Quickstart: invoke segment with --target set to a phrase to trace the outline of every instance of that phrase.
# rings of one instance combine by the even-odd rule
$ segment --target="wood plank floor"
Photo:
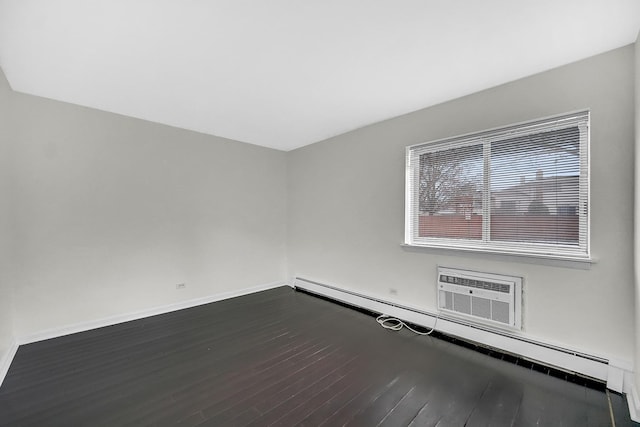
[[[572,383],[435,338],[383,330],[371,316],[285,287],[20,347],[0,391],[0,426],[271,426],[599,426],[613,426],[610,406],[619,407],[615,426],[631,425],[622,397]]]

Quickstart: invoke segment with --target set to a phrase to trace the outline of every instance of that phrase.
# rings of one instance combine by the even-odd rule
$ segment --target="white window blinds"
[[[459,248],[505,253],[538,255],[565,258],[589,258],[588,225],[589,182],[588,177],[588,138],[589,112],[581,112],[475,134],[407,147],[407,194],[406,243],[412,245]]]

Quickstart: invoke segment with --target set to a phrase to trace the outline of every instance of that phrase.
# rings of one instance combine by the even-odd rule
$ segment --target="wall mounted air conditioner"
[[[505,328],[521,330],[522,324],[522,278],[518,277],[448,268],[438,266],[438,307],[443,313],[450,314],[474,322]]]

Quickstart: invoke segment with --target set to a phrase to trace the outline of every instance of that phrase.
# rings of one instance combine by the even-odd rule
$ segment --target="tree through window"
[[[407,222],[406,243],[416,245],[454,247],[513,253],[536,254],[564,257],[588,257],[588,112],[584,112],[440,141],[407,147]]]

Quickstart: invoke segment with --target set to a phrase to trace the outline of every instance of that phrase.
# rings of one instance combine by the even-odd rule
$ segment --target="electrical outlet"
[[[394,295],[398,295],[398,293],[397,289],[391,288],[389,288],[389,292],[390,294],[396,296]]]
[[[186,284],[184,283],[179,283],[177,284],[176,285],[176,289],[182,289],[186,288]]]

